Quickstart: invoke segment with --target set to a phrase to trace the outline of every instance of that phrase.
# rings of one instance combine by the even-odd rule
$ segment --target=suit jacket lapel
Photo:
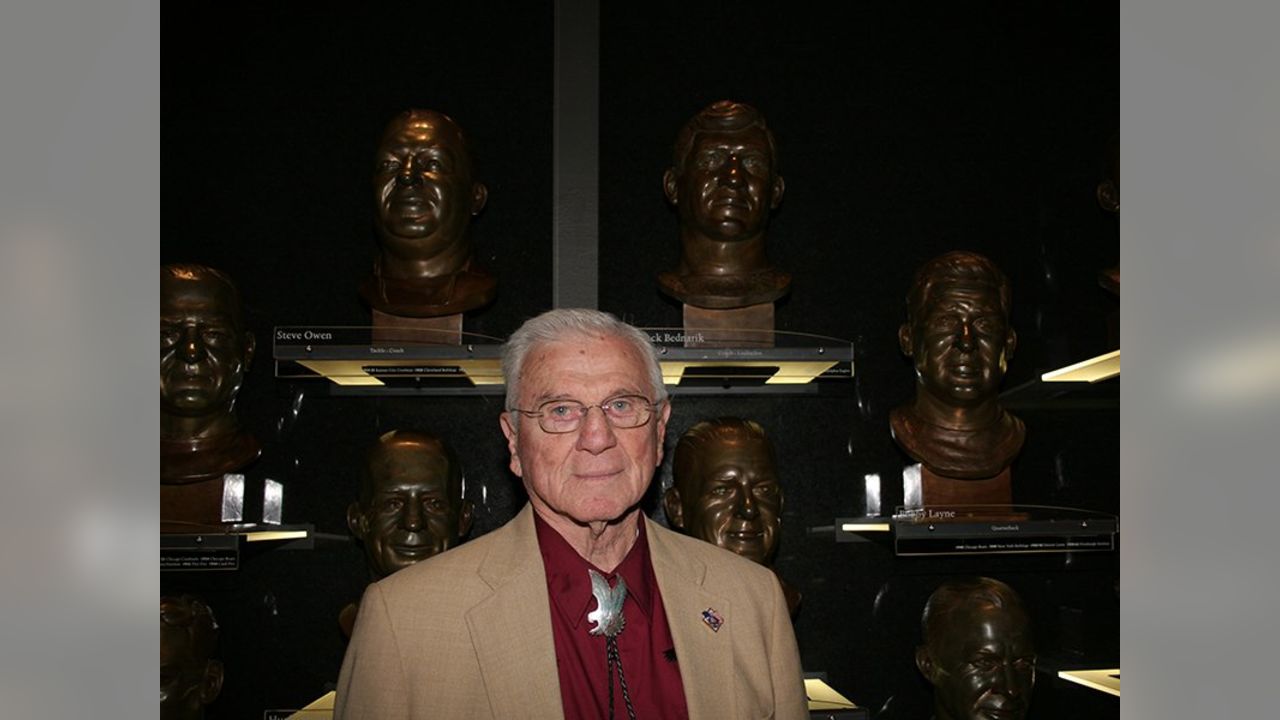
[[[482,673],[493,716],[499,718],[562,718],[563,714],[545,574],[536,536],[531,506],[527,506],[508,525],[494,532],[503,532],[503,542],[495,544],[479,570],[479,575],[493,590],[493,594],[476,604],[465,616]]]
[[[737,717],[732,644],[732,605],[727,598],[707,591],[703,587],[706,571],[703,563],[682,553],[666,536],[667,531],[646,518],[651,558],[674,642],[690,718]],[[702,620],[702,612],[708,609],[716,611],[725,620],[717,632]]]

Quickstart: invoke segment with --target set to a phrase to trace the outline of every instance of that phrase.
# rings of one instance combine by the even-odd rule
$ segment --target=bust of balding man
[[[449,116],[432,110],[410,109],[390,120],[378,144],[372,185],[378,246],[373,271],[360,285],[361,296],[374,310],[391,315],[422,318],[457,314],[487,305],[496,295],[496,280],[475,262],[468,230],[471,219],[483,209],[487,200],[487,187],[473,177],[472,155],[462,129]]]

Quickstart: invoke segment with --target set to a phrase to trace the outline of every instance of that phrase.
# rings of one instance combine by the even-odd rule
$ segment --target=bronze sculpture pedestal
[[[460,313],[435,317],[411,317],[388,314],[373,308],[372,313],[372,340],[374,344],[385,344],[398,343],[423,344],[461,345],[462,323],[463,315]]]
[[[1007,467],[993,477],[974,479],[960,479],[938,474],[926,466],[921,465],[921,500],[924,506],[973,505],[1009,505],[1012,501],[1010,469]]]
[[[713,309],[683,304],[683,323],[686,339],[684,345],[688,347],[774,347],[774,330],[775,324],[774,303],[769,302],[729,309]]]

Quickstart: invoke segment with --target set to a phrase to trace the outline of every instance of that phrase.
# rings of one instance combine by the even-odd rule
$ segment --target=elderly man
[[[1017,594],[1006,584],[990,578],[982,577],[942,584],[928,599],[922,618],[923,644],[916,650],[917,667],[934,688],[934,720],[1021,720],[1026,714],[1035,677],[1035,656],[1027,615]]]
[[[705,308],[726,309],[771,302],[787,293],[791,276],[772,267],[765,254],[765,233],[770,213],[782,200],[786,183],[777,171],[775,142],[762,114],[750,105],[724,100],[704,108],[681,129],[674,147],[673,165],[664,172],[663,185],[665,196],[678,209],[682,255],[677,270],[659,275],[661,291],[688,305]]]
[[[661,457],[670,410],[653,347],[645,334],[595,310],[555,310],[529,321],[509,339],[502,363],[509,397],[500,424],[509,444],[511,470],[522,479],[530,503],[507,526],[375,583],[366,593],[338,682],[336,718],[643,718],[806,717],[806,705],[795,639],[780,588],[768,569],[704,542],[672,533],[649,521],[638,508]]]

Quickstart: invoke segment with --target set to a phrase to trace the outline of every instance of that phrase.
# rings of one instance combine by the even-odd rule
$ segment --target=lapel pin
[[[712,608],[708,608],[702,612],[702,620],[710,627],[713,632],[718,632],[724,622],[723,617]]]

